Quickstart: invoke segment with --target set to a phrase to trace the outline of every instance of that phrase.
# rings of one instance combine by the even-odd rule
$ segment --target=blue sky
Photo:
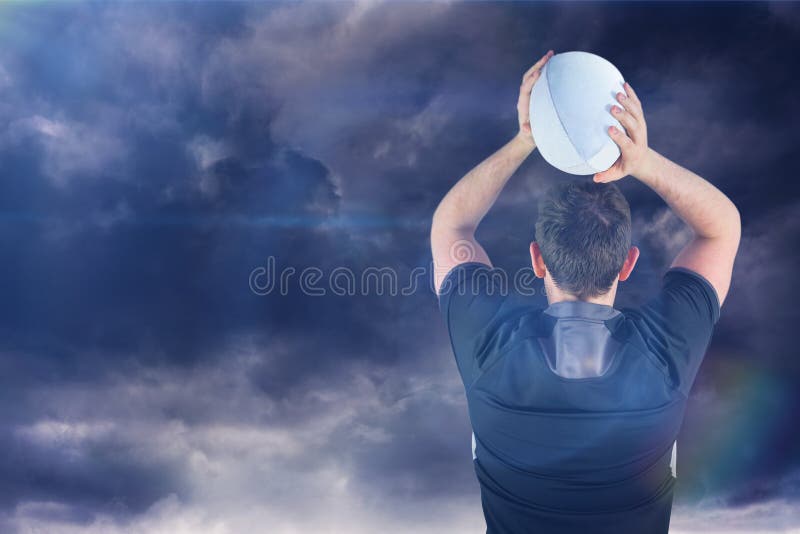
[[[798,323],[796,274],[800,200],[796,169],[800,79],[795,75],[800,11],[793,3],[636,4],[544,3],[6,3],[0,4],[0,295],[0,532],[118,532],[483,532],[477,481],[473,475],[466,403],[435,298],[424,282],[408,294],[309,295],[300,288],[299,272],[314,267],[327,278],[336,269],[391,268],[403,283],[429,264],[428,223],[437,202],[457,179],[516,133],[515,105],[520,75],[548,49],[592,51],[614,62],[644,101],[651,147],[709,179],[735,200],[743,216],[743,239],[728,300],[691,397],[679,446],[673,532],[800,532],[800,456],[796,418],[800,369],[791,335]],[[511,271],[526,268],[537,199],[549,185],[568,178],[534,155],[519,170],[478,233],[496,264]],[[654,194],[629,177],[619,184],[632,206],[635,242],[643,253],[632,279],[621,286],[618,304],[636,304],[657,287],[660,275],[690,234]],[[251,290],[252,273],[272,258],[279,270],[296,269],[287,291],[260,295]]]

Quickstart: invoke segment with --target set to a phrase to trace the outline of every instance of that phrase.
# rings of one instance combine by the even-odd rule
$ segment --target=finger
[[[532,74],[540,69],[554,53],[551,49],[538,61],[531,67],[526,72],[523,76],[523,80]]]
[[[523,81],[530,75],[534,72],[538,70],[546,63],[548,59],[554,55],[553,50],[549,50],[540,60],[531,67],[526,72],[523,76]]]
[[[641,105],[641,103],[639,99],[637,94],[632,87],[628,82],[624,82],[624,88],[628,97],[636,103],[640,105]]]
[[[636,134],[638,133],[639,123],[631,113],[618,106],[611,106],[611,113],[620,123],[625,129],[627,133],[632,140],[636,141]]]
[[[609,134],[612,139],[619,147],[621,151],[625,154],[629,148],[633,145],[633,141],[624,133],[620,130],[614,126],[610,126],[608,130]]]
[[[617,94],[617,100],[621,107],[633,116],[636,120],[640,122],[644,122],[643,114],[641,108],[631,99],[626,97],[624,93],[621,92]]]
[[[629,84],[626,82],[624,86],[626,92],[621,92],[617,94],[617,100],[625,109],[631,113],[639,120],[643,120],[643,112],[640,101],[638,99]]]
[[[526,78],[521,85],[520,88],[521,93],[525,94],[529,94],[533,86],[540,77],[541,71],[536,71],[531,75]]]
[[[540,77],[538,72],[531,76],[521,85],[517,105],[518,112],[522,115],[527,115],[529,111],[532,89],[534,85]]]

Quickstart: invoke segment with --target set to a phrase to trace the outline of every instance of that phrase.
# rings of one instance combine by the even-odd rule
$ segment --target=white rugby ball
[[[620,155],[620,150],[608,134],[608,129],[612,124],[624,132],[624,128],[610,113],[611,106],[617,103],[616,94],[624,91],[624,80],[618,69],[604,58],[587,52],[573,51],[552,56],[545,65],[532,91],[530,103],[530,115],[532,135],[543,158],[553,166],[567,173],[578,175],[586,175],[604,171],[613,165]]]

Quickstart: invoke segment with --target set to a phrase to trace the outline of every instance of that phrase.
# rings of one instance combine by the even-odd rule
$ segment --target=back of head
[[[605,184],[581,181],[564,183],[552,188],[539,204],[539,212],[535,230],[537,242],[547,269],[557,287],[582,300],[598,296],[609,290],[623,265],[631,244],[631,224],[630,209],[627,201],[615,184]]]

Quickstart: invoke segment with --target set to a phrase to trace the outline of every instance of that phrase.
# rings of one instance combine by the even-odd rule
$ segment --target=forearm
[[[612,106],[611,111],[625,128],[625,132],[613,126],[609,128],[609,135],[620,148],[622,156],[611,168],[595,175],[595,181],[604,182],[616,180],[630,174],[653,189],[685,223],[691,227],[695,235],[681,250],[673,260],[670,266],[686,268],[704,277],[715,289],[720,306],[725,299],[730,285],[733,267],[741,235],[741,222],[738,210],[730,199],[705,179],[667,159],[648,147],[646,123],[638,95],[629,84],[624,83],[625,92],[617,95],[618,106]]]
[[[708,181],[652,150],[648,148],[649,152],[645,165],[635,177],[655,191],[685,223],[689,225],[697,236],[709,239],[730,238],[738,241],[740,232],[740,217],[737,208],[728,197]]]
[[[535,148],[534,143],[518,135],[474,168],[457,182],[442,200],[434,213],[433,226],[459,232],[473,232],[495,201],[509,179],[527,157]]]

